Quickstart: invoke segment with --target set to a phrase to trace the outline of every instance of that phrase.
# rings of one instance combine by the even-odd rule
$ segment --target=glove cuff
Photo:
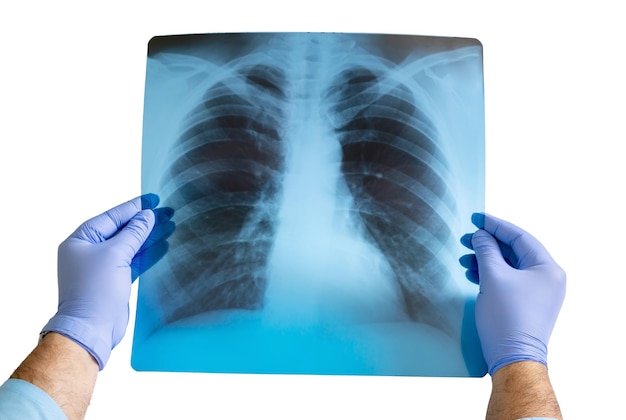
[[[40,333],[42,334],[50,332],[55,332],[63,335],[77,343],[92,355],[97,362],[101,371],[107,363],[111,353],[112,346],[95,333],[94,328],[83,321],[79,319],[57,314],[49,320]]]
[[[492,376],[500,368],[512,363],[520,361],[535,361],[547,366],[547,345],[540,340],[530,335],[523,333],[519,333],[518,339],[512,339],[505,341],[497,347],[499,351],[497,358],[492,353],[492,357],[488,358],[489,363],[489,374]],[[519,338],[523,338],[525,340],[520,342]]]

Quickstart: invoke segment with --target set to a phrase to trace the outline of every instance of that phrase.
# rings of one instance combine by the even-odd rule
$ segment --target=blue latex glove
[[[538,240],[517,226],[489,215],[476,213],[472,215],[472,221],[479,229],[476,233],[464,235],[460,242],[474,251],[476,255],[465,255],[459,260],[467,270],[467,278],[480,285],[476,303],[476,323],[485,359],[491,375],[504,366],[517,361],[532,360],[547,365],[547,345],[564,299],[566,286],[566,274]]]
[[[58,332],[75,341],[92,354],[102,370],[108,361],[111,351],[121,340],[125,333],[129,318],[129,302],[132,281],[159,260],[166,253],[168,246],[166,239],[174,230],[174,224],[170,220],[174,210],[167,208],[154,209],[160,200],[153,194],[147,194],[117,206],[85,222],[60,245],[58,251],[58,277],[59,299],[58,311],[41,332]]]

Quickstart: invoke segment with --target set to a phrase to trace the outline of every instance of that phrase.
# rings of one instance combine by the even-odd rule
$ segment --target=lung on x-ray
[[[140,371],[415,376],[483,376],[486,370],[473,318],[477,286],[466,279],[458,259],[464,252],[459,240],[464,233],[473,231],[469,215],[484,208],[484,116],[482,48],[476,39],[381,34],[301,33],[186,34],[154,37],[148,46],[142,150],[142,191],[159,194],[162,205],[174,208],[176,226],[167,255],[140,278],[131,366]]]

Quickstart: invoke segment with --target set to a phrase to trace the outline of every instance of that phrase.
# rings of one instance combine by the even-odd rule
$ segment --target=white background
[[[82,221],[139,194],[143,96],[147,42],[154,35],[246,31],[324,31],[394,33],[470,37],[479,39],[484,47],[487,153],[487,211],[518,224],[539,238],[568,273],[568,294],[550,343],[549,363],[552,380],[565,416],[570,419],[611,418],[623,416],[625,290],[624,257],[626,234],[624,205],[626,96],[624,59],[626,32],[618,2],[525,1],[517,6],[487,1],[333,1],[297,2],[264,1],[195,2],[181,0],[144,2],[108,1],[95,6],[69,1],[4,2],[0,9],[0,212],[2,249],[0,255],[0,377],[7,377],[35,345],[39,330],[56,310],[56,246]],[[405,418],[483,418],[490,390],[490,379],[395,378],[136,373],[129,365],[133,318],[128,333],[98,380],[87,419],[176,418],[247,418],[258,416],[280,419]]]

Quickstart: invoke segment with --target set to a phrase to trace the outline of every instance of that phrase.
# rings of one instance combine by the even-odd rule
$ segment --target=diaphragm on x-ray
[[[211,372],[364,375],[481,376],[486,372],[472,314],[478,287],[466,280],[457,259],[464,253],[458,239],[471,230],[470,214],[484,208],[484,117],[482,47],[475,39],[379,34],[308,33],[242,33],[166,36],[154,37],[148,47],[142,154],[142,190],[159,194],[162,205],[174,208],[176,226],[167,255],[140,278],[132,360],[136,370]]]

